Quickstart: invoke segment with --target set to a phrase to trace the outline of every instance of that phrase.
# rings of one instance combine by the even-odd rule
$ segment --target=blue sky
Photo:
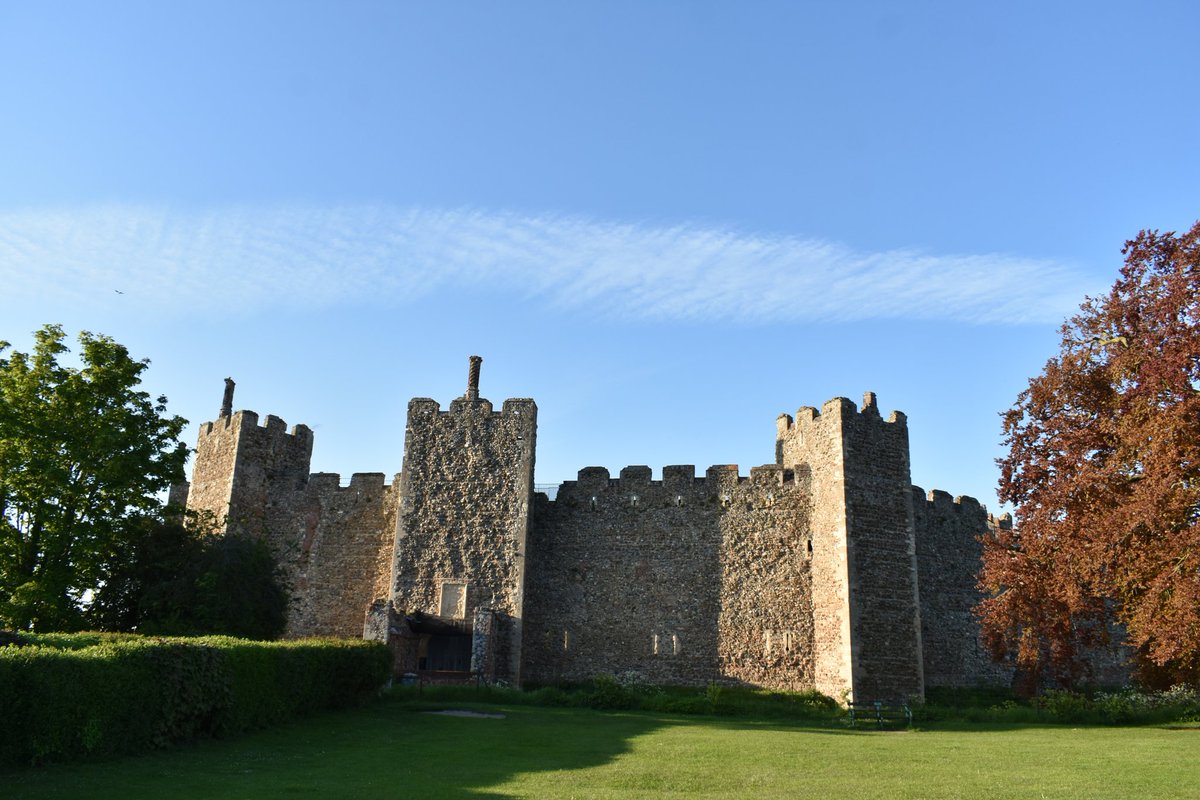
[[[539,403],[538,483],[570,479],[583,466],[740,463],[742,471],[772,460],[775,415],[870,390],[909,418],[914,483],[977,497],[994,509],[1000,413],[1056,349],[1060,321],[1116,277],[1122,242],[1142,229],[1185,230],[1198,216],[1200,116],[1193,101],[1200,8],[1191,3],[782,3],[0,2],[0,336],[27,350],[33,330],[48,322],[109,334],[152,363],[146,385],[195,425],[216,415],[226,374],[239,382],[235,405],[315,427],[314,471],[400,471],[407,399],[426,395],[446,404],[465,389],[467,355],[483,355],[482,394],[492,400],[531,395]]]

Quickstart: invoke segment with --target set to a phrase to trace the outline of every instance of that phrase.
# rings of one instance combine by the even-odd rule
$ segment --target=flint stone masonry
[[[434,400],[419,398],[410,402],[401,485],[402,498],[395,536],[394,562],[391,572],[391,598],[397,609],[414,610],[436,615],[440,610],[443,585],[466,584],[465,619],[472,619],[481,606],[494,612],[496,679],[519,683],[525,579],[526,543],[532,498],[537,407],[531,399],[507,400],[498,414],[489,401],[466,397],[452,401],[449,411],[442,411]]]
[[[813,688],[848,702],[920,698],[926,687],[1010,682],[1012,671],[986,659],[970,609],[979,598],[975,583],[982,537],[995,522],[976,501],[911,486],[907,421],[898,411],[883,419],[870,392],[861,407],[842,397],[776,420],[775,462],[741,475],[735,465],[715,465],[699,476],[692,465],[665,466],[656,481],[649,466],[630,466],[614,476],[604,467],[587,467],[559,487],[554,501],[533,490],[537,406],[531,399],[508,399],[499,411],[479,395],[480,358],[472,357],[466,393],[445,408],[423,397],[409,403],[402,470],[389,485],[381,473],[357,473],[345,488],[337,475],[308,473],[313,433],[302,425],[288,432],[282,420],[231,409],[231,380],[219,418],[201,429],[192,484],[172,494],[193,509],[214,513],[226,529],[265,537],[294,587],[287,635],[365,636],[390,643],[399,673],[423,672],[432,680],[461,678],[514,684],[580,681],[599,673],[633,673],[655,683],[700,685],[712,681],[788,690]]]
[[[989,517],[984,507],[970,497],[953,498],[944,491],[934,490],[927,493],[914,485],[912,505],[916,527],[921,533],[916,542],[922,614],[923,665],[927,682],[940,686],[971,686],[980,682],[1007,683],[1011,677],[1009,671],[989,658],[979,637],[979,628],[970,609],[983,598],[975,582],[983,547],[983,532],[1008,522]]]
[[[755,470],[751,479],[738,477],[736,467],[714,467],[697,480],[693,466],[665,466],[661,481],[652,481],[650,467],[626,467],[615,480],[602,468],[588,468],[560,487],[553,503],[540,494],[535,509],[529,579],[526,636],[526,678],[541,683],[583,680],[601,671],[634,671],[657,683],[695,684],[713,680],[803,688],[812,686],[809,658],[811,631],[805,535],[809,497],[790,475],[772,466]],[[779,632],[779,642],[763,644],[767,631]]]

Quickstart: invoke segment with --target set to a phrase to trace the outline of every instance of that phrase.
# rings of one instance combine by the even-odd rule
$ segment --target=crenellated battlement
[[[473,400],[461,397],[453,399],[448,408],[443,409],[438,401],[430,398],[415,398],[410,401],[408,408],[410,417],[420,418],[462,416],[527,417],[536,410],[536,402],[529,398],[510,398],[505,400],[500,411],[495,411],[491,401],[483,398]]]
[[[913,494],[913,501],[915,506],[919,504],[936,511],[960,514],[986,514],[986,507],[973,497],[965,495],[954,496],[943,490],[934,489],[927,492],[915,484],[912,488]]]
[[[309,476],[306,488],[317,493],[348,492],[360,492],[364,493],[379,492],[389,490],[398,483],[399,475],[395,476],[393,483],[387,483],[385,474],[380,472],[357,472],[352,474],[349,485],[342,485],[340,473],[313,473]]]
[[[286,437],[311,444],[313,437],[313,432],[308,426],[301,424],[294,425],[289,432],[285,421],[276,415],[267,415],[265,422],[260,426],[258,413],[248,410],[240,410],[216,420],[203,423],[200,427],[200,439],[216,435],[223,435],[232,431],[243,433],[260,431],[273,438],[282,438]]]
[[[987,517],[987,522],[989,530],[993,531],[1000,530],[1011,530],[1013,527],[1013,518],[1011,514],[1007,512],[998,516],[989,513]]]
[[[777,437],[781,439],[811,429],[817,429],[829,424],[833,420],[840,422],[848,418],[857,417],[878,420],[886,424],[906,426],[907,418],[903,412],[895,410],[884,420],[878,408],[876,393],[867,391],[864,395],[861,409],[850,399],[843,397],[836,397],[826,401],[819,410],[811,406],[801,406],[794,416],[784,413],[779,414],[776,421]]]
[[[726,502],[731,499],[731,492],[742,494],[769,490],[774,487],[787,491],[796,489],[799,485],[794,471],[772,464],[752,468],[749,476],[739,475],[738,464],[710,466],[703,476],[697,477],[695,465],[671,465],[662,467],[662,478],[654,481],[651,468],[644,465],[626,466],[615,479],[607,468],[595,466],[579,470],[576,481],[564,481],[559,487],[555,502],[571,505],[583,504],[595,508],[627,505],[631,507],[678,506],[696,502],[709,503]]]

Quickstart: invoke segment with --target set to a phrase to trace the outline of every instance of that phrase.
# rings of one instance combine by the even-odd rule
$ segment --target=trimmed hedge
[[[124,635],[78,634],[23,636],[29,645],[0,647],[0,698],[4,698],[4,718],[0,730],[0,763],[27,764],[139,753],[203,737],[232,735],[289,720],[310,713],[346,706],[378,693],[391,676],[391,654],[383,644],[353,640],[311,640],[259,642],[222,637],[182,638],[149,638]]]

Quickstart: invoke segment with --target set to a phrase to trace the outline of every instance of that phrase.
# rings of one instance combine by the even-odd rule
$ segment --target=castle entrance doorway
[[[406,621],[413,632],[419,636],[418,651],[418,670],[422,672],[453,673],[469,673],[471,668],[471,655],[473,632],[471,623],[461,619],[449,619],[417,612],[406,617]]]
[[[458,635],[433,635],[421,638],[425,657],[419,658],[419,668],[423,670],[466,672],[470,670],[471,648],[472,638],[470,634]]]

